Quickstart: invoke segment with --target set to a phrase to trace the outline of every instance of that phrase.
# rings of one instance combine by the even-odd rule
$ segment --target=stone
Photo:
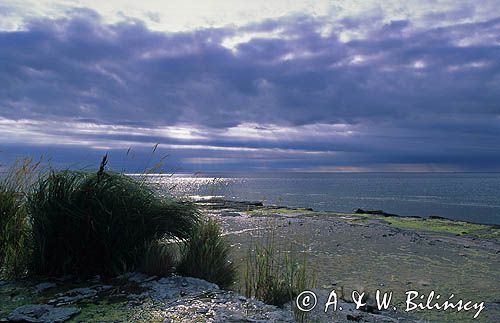
[[[173,298],[214,291],[218,291],[220,289],[216,284],[210,283],[204,280],[189,277],[173,276],[154,281],[147,281],[140,286],[150,289],[150,294],[153,299],[158,300],[172,299]]]
[[[57,306],[72,304],[84,299],[93,297],[97,295],[97,290],[90,288],[76,288],[63,293],[56,294],[57,298],[49,300],[48,304],[53,304]]]
[[[8,321],[19,322],[63,322],[69,319],[76,314],[80,313],[80,309],[75,307],[55,307],[50,305],[42,304],[29,304],[16,308],[8,317]]]

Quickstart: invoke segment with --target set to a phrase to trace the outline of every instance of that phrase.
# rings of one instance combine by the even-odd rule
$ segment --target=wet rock
[[[76,314],[80,312],[80,308],[70,307],[55,307],[50,305],[42,304],[29,304],[16,308],[8,317],[8,321],[19,322],[63,322],[69,319]]]

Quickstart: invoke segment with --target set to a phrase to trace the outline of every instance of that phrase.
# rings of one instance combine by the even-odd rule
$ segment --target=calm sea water
[[[260,201],[269,204],[275,204],[296,207],[310,207],[316,210],[348,212],[355,208],[378,209],[402,215],[414,215],[425,216],[436,215],[454,219],[483,223],[500,224],[500,173],[242,173],[214,174],[181,174],[170,177],[149,178],[164,190],[168,189],[176,196],[222,196],[229,199]]]

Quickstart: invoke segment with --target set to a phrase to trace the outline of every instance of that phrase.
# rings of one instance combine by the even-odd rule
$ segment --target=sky
[[[160,162],[171,172],[241,171],[361,172],[366,171],[500,171],[500,8],[497,1],[356,1],[228,1],[71,1],[0,1],[0,164],[5,166],[23,157],[42,158],[56,167],[71,168],[97,167],[102,156],[108,152],[112,169],[136,172]]]

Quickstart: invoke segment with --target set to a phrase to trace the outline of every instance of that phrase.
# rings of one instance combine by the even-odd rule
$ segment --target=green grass
[[[305,252],[301,258],[291,245],[287,248],[277,242],[275,236],[275,230],[273,229],[259,240],[250,243],[246,259],[246,263],[242,285],[245,296],[250,297],[254,297],[266,303],[278,306],[282,306],[288,302],[292,301],[299,293],[313,285],[313,280],[308,276],[307,263],[307,258]]]
[[[31,159],[19,160],[13,167],[12,166],[0,180],[0,276],[9,277],[16,277],[26,274],[26,266],[30,253],[30,232],[29,219],[26,207],[26,194],[29,190],[38,173],[39,163],[33,163]]]
[[[117,275],[126,271],[135,270],[140,264],[147,245],[156,239],[166,237],[185,238],[198,219],[198,214],[193,206],[168,199],[159,198],[152,189],[146,185],[123,174],[106,172],[51,171],[37,182],[33,191],[28,197],[28,207],[33,227],[33,247],[32,268],[35,273],[46,275],[62,275],[66,274],[87,275],[97,274],[106,275]]]
[[[13,243],[13,235],[17,235],[15,222],[16,222],[20,219],[21,207],[21,199],[17,196],[16,192],[3,183],[0,186],[0,268],[2,268],[5,261],[6,262],[11,248],[13,248],[12,241]]]
[[[107,157],[105,156],[98,171],[62,171],[50,170],[43,172],[37,170],[38,165],[27,161],[13,167],[0,183],[0,267],[4,273],[15,272],[17,276],[25,275],[38,276],[59,276],[69,274],[84,277],[93,275],[114,276],[129,271],[140,270],[149,274],[165,276],[170,274],[178,267],[179,273],[209,280],[224,288],[228,287],[235,281],[235,269],[229,260],[230,246],[222,236],[218,224],[212,220],[201,221],[201,216],[194,204],[178,200],[168,196],[162,196],[144,180],[137,180],[123,174],[105,171]]]
[[[174,272],[179,260],[177,244],[160,240],[153,241],[146,247],[140,271],[151,276],[158,276],[163,277],[168,276]]]
[[[182,275],[200,278],[216,284],[222,288],[227,288],[233,284],[236,278],[236,271],[232,262],[230,262],[230,245],[221,234],[220,228],[217,222],[211,219],[207,219],[194,228],[189,237],[182,246],[181,252],[182,256],[181,261],[178,267],[178,272]]]

